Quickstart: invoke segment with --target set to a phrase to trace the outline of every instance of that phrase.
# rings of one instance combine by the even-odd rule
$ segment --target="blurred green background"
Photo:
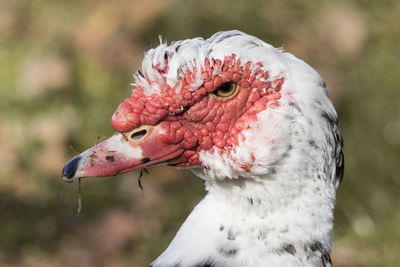
[[[345,144],[346,167],[344,180],[338,191],[332,258],[335,266],[400,266],[400,167],[400,8],[400,1],[353,0],[349,1],[269,0],[241,1],[157,0],[87,1],[35,0],[0,0],[0,266],[146,266],[164,250],[192,208],[205,194],[202,181],[189,172],[166,167],[155,167],[142,180],[144,192],[137,185],[138,171],[113,178],[83,180],[81,184],[83,207],[80,217],[76,216],[78,185],[61,182],[60,173],[66,160],[77,154],[69,146],[82,150],[94,145],[97,136],[110,136],[113,132],[109,120],[117,105],[131,93],[132,74],[140,65],[144,51],[157,45],[159,33],[168,41],[200,36],[206,38],[220,30],[239,29],[284,49],[309,62],[325,79],[340,117]]]

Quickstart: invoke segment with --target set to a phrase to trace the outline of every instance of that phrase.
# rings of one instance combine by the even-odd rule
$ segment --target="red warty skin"
[[[160,142],[165,146],[179,148],[183,153],[178,157],[169,162],[170,165],[184,167],[200,165],[199,151],[213,151],[214,147],[218,148],[220,153],[227,153],[237,145],[239,138],[243,138],[240,132],[249,128],[249,124],[257,119],[256,114],[268,108],[273,108],[279,105],[278,100],[281,96],[280,92],[284,79],[280,78],[271,79],[266,71],[259,70],[255,72],[249,69],[253,63],[247,62],[243,66],[234,54],[225,58],[224,63],[217,59],[211,64],[207,58],[204,63],[205,68],[201,72],[203,83],[197,90],[193,90],[192,85],[196,79],[197,68],[184,72],[184,78],[179,79],[180,91],[177,87],[172,88],[166,84],[161,85],[161,94],[153,94],[147,97],[140,86],[135,89],[130,97],[120,104],[111,121],[113,128],[118,132],[127,133],[143,125],[156,125],[164,130]],[[213,94],[221,85],[228,82],[235,82],[238,86],[237,93],[229,97],[223,97]],[[142,147],[145,154],[155,153],[152,142],[147,148],[145,142]],[[154,68],[162,74],[168,72],[168,63],[166,58],[165,69]],[[222,64],[222,73],[218,75],[213,75],[214,68],[219,70]],[[148,81],[150,85],[155,81]],[[255,64],[262,67],[260,63]]]

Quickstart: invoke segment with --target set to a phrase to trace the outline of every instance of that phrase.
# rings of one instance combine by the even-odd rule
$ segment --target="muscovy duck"
[[[62,178],[69,182],[81,177],[110,176],[160,164],[188,168],[205,181],[205,187],[208,193],[188,217],[167,249],[149,266],[230,266],[330,266],[330,248],[336,190],[342,179],[344,166],[342,149],[343,145],[336,112],[329,98],[325,83],[312,67],[290,54],[275,48],[259,39],[239,31],[234,30],[217,33],[207,40],[197,38],[174,42],[169,45],[162,43],[145,54],[141,68],[135,75],[135,88],[130,97],[121,103],[112,117],[111,123],[116,132],[113,136],[82,153],[68,162],[63,169]]]

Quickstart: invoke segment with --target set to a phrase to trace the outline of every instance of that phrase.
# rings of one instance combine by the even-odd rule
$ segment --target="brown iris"
[[[237,84],[233,82],[228,82],[223,84],[219,87],[212,93],[216,96],[217,96],[217,100],[219,100],[223,101],[231,98],[236,95],[236,94],[239,90],[239,88]]]

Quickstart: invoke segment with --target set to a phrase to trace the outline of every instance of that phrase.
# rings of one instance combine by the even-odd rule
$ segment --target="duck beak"
[[[174,141],[173,134],[170,133],[170,127],[165,124],[161,123],[156,126],[143,125],[129,132],[123,133],[116,133],[111,137],[73,158],[65,164],[62,174],[62,179],[67,182],[72,182],[74,179],[88,177],[96,177],[113,176],[135,170],[156,165],[165,164],[179,157],[185,151],[182,147]]]

